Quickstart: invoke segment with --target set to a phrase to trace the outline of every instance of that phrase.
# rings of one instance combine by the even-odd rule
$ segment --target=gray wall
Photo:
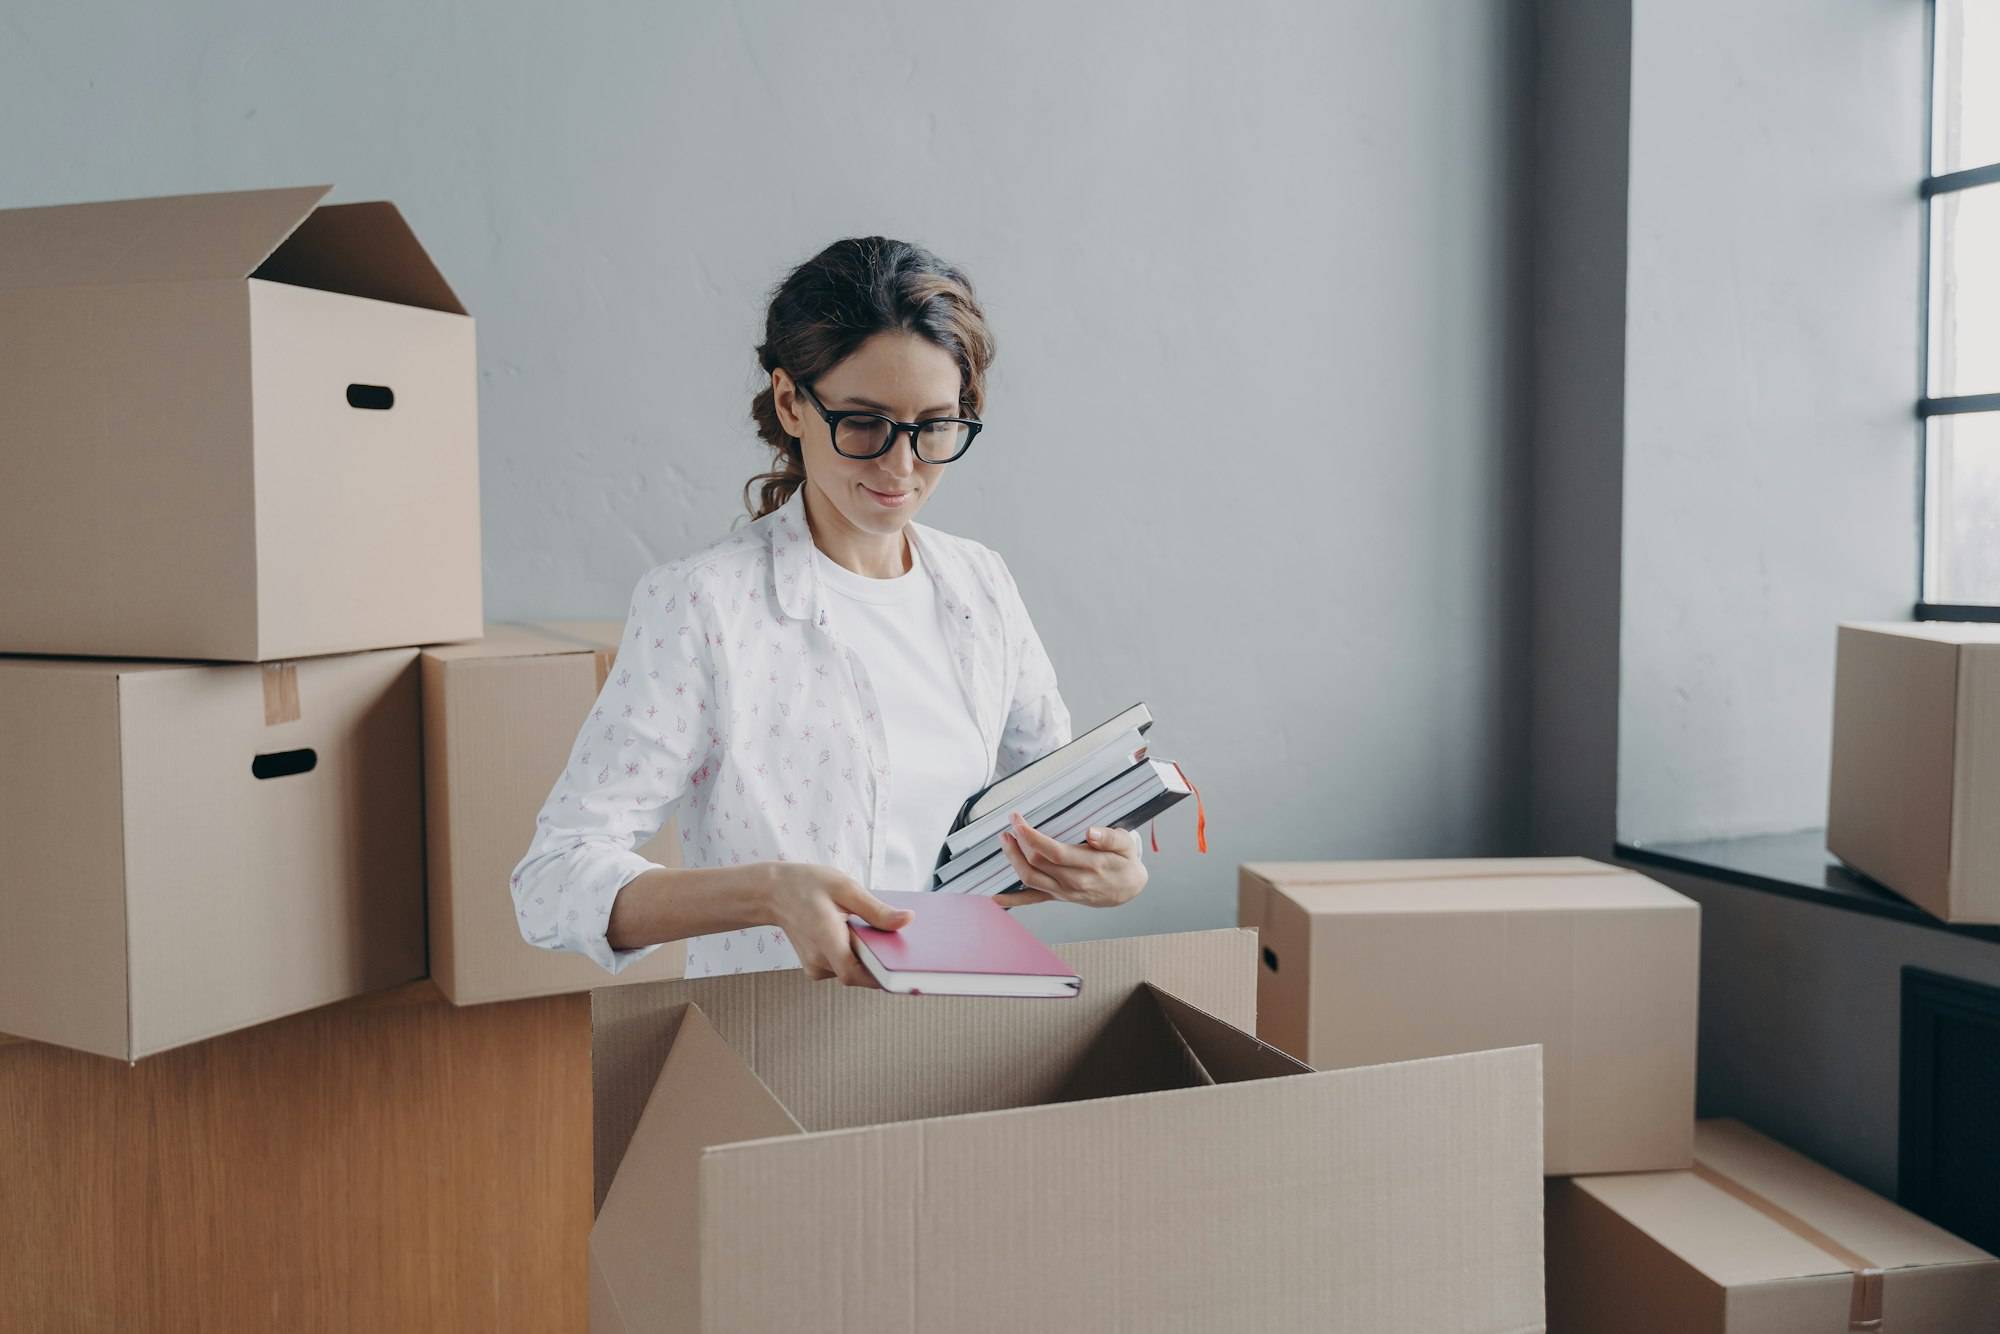
[[[924,516],[1000,549],[1015,570],[1081,725],[1143,696],[1160,717],[1156,742],[1203,786],[1212,852],[1193,852],[1192,810],[1165,818],[1150,892],[1121,914],[1038,909],[1050,935],[1127,934],[1232,921],[1234,865],[1249,858],[1506,852],[1517,842],[1525,801],[1523,514],[1523,192],[1509,182],[1526,152],[1524,6],[1451,0],[1317,4],[884,4],[857,18],[806,3],[268,6],[203,0],[156,11],[101,3],[9,9],[0,19],[0,120],[8,125],[0,206],[330,180],[338,198],[397,200],[479,320],[486,589],[492,615],[616,615],[643,568],[720,536],[740,512],[740,483],[764,461],[747,422],[763,296],[788,267],[838,236],[879,231],[923,241],[973,273],[1001,338],[986,434]]]
[[[1633,5],[1625,406],[1623,600],[1618,815],[1620,835],[1641,842],[1807,828],[1824,823],[1835,624],[1844,619],[1907,619],[1917,592],[1919,439],[1916,424],[1921,226],[1915,188],[1923,173],[1925,5],[1909,0],[1639,0]]]

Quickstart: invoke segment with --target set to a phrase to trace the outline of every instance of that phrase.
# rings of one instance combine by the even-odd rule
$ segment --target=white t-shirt
[[[990,775],[993,757],[983,753],[983,741],[945,640],[935,586],[915,543],[910,543],[912,569],[894,578],[873,578],[844,568],[815,547],[812,556],[825,593],[838,607],[840,637],[857,653],[865,665],[882,713],[891,764],[886,825],[885,881],[869,890],[926,891],[941,845],[960,806]]]

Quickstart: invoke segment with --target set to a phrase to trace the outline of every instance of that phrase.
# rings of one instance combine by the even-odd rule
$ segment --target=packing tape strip
[[[1697,1160],[1691,1169],[1697,1177],[1762,1213],[1801,1239],[1821,1250],[1849,1268],[1853,1277],[1848,1327],[1850,1331],[1880,1331],[1882,1327],[1883,1271],[1870,1260],[1847,1247],[1772,1201]]]
[[[270,726],[299,720],[301,713],[296,664],[289,662],[261,663],[265,725]]]

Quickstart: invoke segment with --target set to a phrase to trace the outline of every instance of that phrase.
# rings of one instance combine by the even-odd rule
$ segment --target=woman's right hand
[[[848,920],[850,913],[872,926],[898,931],[915,919],[913,911],[889,907],[853,879],[831,867],[803,862],[766,862],[769,878],[765,890],[765,920],[785,933],[809,978],[816,980],[835,978],[850,986],[875,987],[879,985],[853,951]]]

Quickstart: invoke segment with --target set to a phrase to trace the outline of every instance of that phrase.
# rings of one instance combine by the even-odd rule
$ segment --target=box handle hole
[[[316,752],[308,747],[294,750],[261,754],[253,758],[252,769],[253,775],[261,780],[309,772],[316,766]]]
[[[348,384],[346,394],[349,405],[354,408],[369,410],[388,410],[394,406],[394,391],[386,385]]]
[[[1268,947],[1264,947],[1261,951],[1262,960],[1265,966],[1273,972],[1277,972],[1279,967],[1278,959],[1274,951]]]

